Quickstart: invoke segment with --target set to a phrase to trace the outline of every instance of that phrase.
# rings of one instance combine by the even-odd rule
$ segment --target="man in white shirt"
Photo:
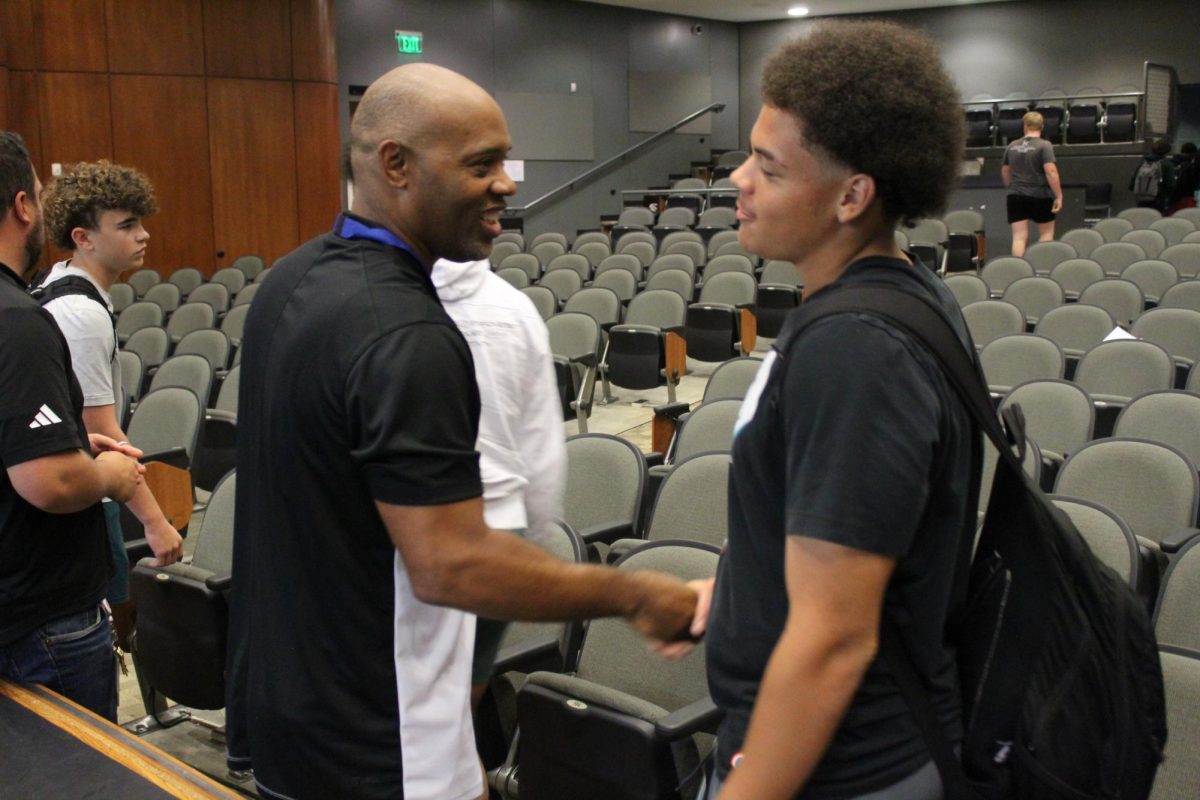
[[[88,432],[103,434],[121,442],[127,440],[116,414],[120,404],[121,380],[109,289],[122,272],[142,267],[149,236],[141,221],[156,210],[152,186],[143,174],[130,168],[102,161],[80,164],[49,186],[44,203],[48,236],[56,246],[72,252],[71,259],[55,264],[42,286],[44,307],[55,319],[70,347],[72,366],[84,394],[83,421]],[[107,500],[104,505],[115,569],[107,598],[113,607],[118,643],[127,650],[133,620],[128,595],[128,562],[116,504]],[[172,564],[182,556],[182,538],[166,519],[149,489],[142,483],[127,504],[144,527],[144,535],[159,564]],[[87,283],[98,291],[92,294]]]
[[[489,527],[515,532],[539,543],[545,526],[562,517],[563,495],[566,476],[566,452],[562,413],[546,325],[528,297],[492,272],[488,261],[460,262],[438,259],[430,275],[443,306],[466,339],[472,355],[480,397],[478,447],[483,488],[484,518]],[[472,707],[477,707],[484,693],[507,623],[480,617],[477,622],[472,678]]]

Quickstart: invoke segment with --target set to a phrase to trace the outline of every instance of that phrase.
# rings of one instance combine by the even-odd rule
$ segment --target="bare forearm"
[[[86,407],[82,410],[85,427],[89,433],[98,433],[109,437],[117,441],[127,441],[127,436],[116,421],[113,405]],[[154,524],[166,520],[149,488],[143,483],[138,485],[133,496],[126,504],[130,510],[143,525]]]
[[[1062,199],[1062,190],[1060,181],[1060,177],[1056,169],[1047,169],[1045,174],[1048,185],[1056,198]]]
[[[43,511],[57,514],[77,512],[98,502],[108,494],[113,484],[102,464],[79,450],[44,457],[8,468],[9,478],[18,494],[29,503]]]
[[[792,798],[806,783],[828,746],[873,656],[873,641],[853,640],[815,644],[806,640],[803,629],[794,625],[779,641],[766,669],[742,751],[745,757],[739,767],[731,772],[720,796],[721,800]]]
[[[565,564],[538,547],[507,532],[487,530],[474,546],[460,553],[458,558],[440,564],[417,589],[426,602],[457,607],[492,618],[522,620],[574,620],[602,616],[630,616],[640,599],[641,588],[625,574],[613,569],[588,565]]]

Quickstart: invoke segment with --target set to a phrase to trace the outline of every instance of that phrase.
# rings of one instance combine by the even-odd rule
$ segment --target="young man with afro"
[[[715,748],[715,776],[705,794],[722,800],[804,798],[935,799],[941,797],[940,781],[917,725],[879,651],[881,620],[890,619],[913,658],[951,742],[962,739],[955,655],[944,643],[943,628],[962,600],[953,576],[969,561],[976,518],[981,437],[930,353],[904,332],[874,317],[849,313],[827,317],[795,336],[789,323],[765,359],[737,421],[730,484],[730,535],[714,584],[703,593],[692,633],[707,631],[708,677],[713,698],[724,713]],[[893,240],[896,224],[937,213],[945,206],[962,155],[963,128],[958,94],[927,37],[896,25],[871,22],[822,25],[776,52],[763,72],[763,107],[751,133],[751,156],[737,171],[739,240],[760,257],[792,261],[803,278],[806,304],[851,284],[886,284],[928,299],[946,314],[968,350],[971,342],[954,300],[933,272],[906,259]]]

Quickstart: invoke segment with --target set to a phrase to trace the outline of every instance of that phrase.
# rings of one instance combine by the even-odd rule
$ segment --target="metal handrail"
[[[576,177],[542,195],[524,206],[509,207],[504,211],[505,216],[515,216],[528,213],[536,207],[559,195],[572,190],[578,185],[584,183],[611,166],[626,159],[695,119],[707,113],[721,113],[727,105],[723,103],[713,103],[690,114],[681,120],[641,141],[595,166]]]
[[[1121,98],[1142,98],[1146,92],[1140,91],[1132,92],[1119,92],[1076,94],[1025,98],[987,99],[982,99],[960,102],[961,106],[1008,105],[1030,105],[1034,103],[1045,101],[1050,102],[1071,102],[1076,100],[1093,99],[1107,100]]]

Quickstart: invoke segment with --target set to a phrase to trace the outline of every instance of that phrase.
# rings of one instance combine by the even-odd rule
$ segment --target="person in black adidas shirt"
[[[26,292],[26,279],[34,269],[44,243],[40,187],[22,140],[14,134],[0,131],[0,387],[0,461],[4,468],[0,476],[0,676],[18,682],[41,683],[115,723],[117,682],[110,621],[100,606],[111,569],[109,548],[99,501],[106,496],[126,501],[140,484],[137,450],[103,436],[87,436],[81,416],[83,396],[71,370],[68,347],[52,318]]]
[[[715,748],[715,774],[706,796],[728,800],[868,797],[881,800],[937,800],[941,785],[912,713],[878,652],[881,619],[890,619],[913,656],[951,742],[961,740],[957,671],[942,631],[961,599],[953,576],[969,559],[976,517],[980,436],[930,353],[898,328],[867,315],[843,314],[822,319],[794,337],[788,323],[763,363],[736,424],[729,492],[729,541],[721,560],[706,620],[704,591],[692,633],[707,631],[707,665],[711,696],[724,713]],[[795,263],[803,278],[806,304],[851,283],[884,283],[926,298],[944,312],[968,348],[970,340],[957,305],[934,273],[905,259],[893,240],[896,223],[935,214],[946,204],[964,148],[958,95],[933,43],[924,35],[889,23],[830,23],[781,48],[766,65],[762,86],[764,104],[750,137],[752,155],[731,177],[738,190],[739,241],[752,253]]]

